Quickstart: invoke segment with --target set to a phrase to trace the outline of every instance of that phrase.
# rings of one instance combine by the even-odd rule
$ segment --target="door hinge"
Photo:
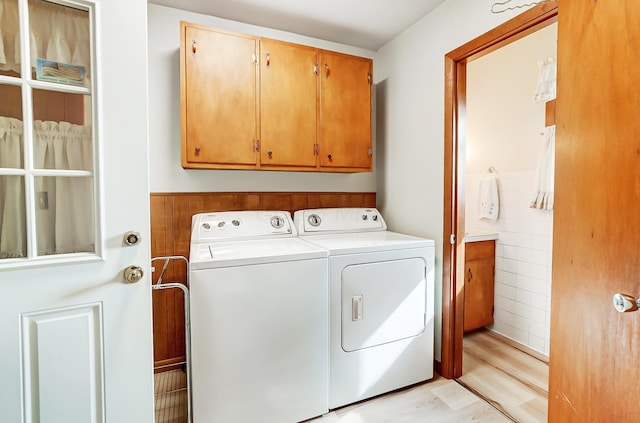
[[[369,85],[372,85],[372,76],[371,72],[368,72],[367,75],[367,80]]]
[[[256,139],[254,141],[253,139],[254,146],[254,150],[255,152],[259,152],[260,150],[260,141]]]
[[[314,143],[314,156],[318,156],[319,152],[319,147],[317,143]]]
[[[455,245],[456,241],[456,236],[455,234],[451,234],[450,237],[450,243],[451,245]]]

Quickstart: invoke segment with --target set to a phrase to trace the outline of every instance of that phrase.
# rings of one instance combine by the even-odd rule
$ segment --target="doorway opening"
[[[441,371],[444,377],[457,378],[463,374],[463,352],[465,281],[465,227],[465,196],[467,113],[467,64],[472,61],[557,22],[557,2],[540,4],[531,9],[451,52],[445,56],[445,156],[444,161],[445,179],[444,239],[450,238],[452,242],[443,246],[443,329]]]

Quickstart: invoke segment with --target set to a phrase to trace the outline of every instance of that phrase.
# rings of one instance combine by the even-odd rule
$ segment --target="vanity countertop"
[[[475,232],[470,232],[465,234],[464,241],[466,243],[492,240],[496,240],[500,237],[498,233],[488,232],[477,232],[473,231]]]

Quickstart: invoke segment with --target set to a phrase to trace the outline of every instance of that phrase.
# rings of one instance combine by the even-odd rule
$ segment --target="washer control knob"
[[[282,228],[284,225],[284,219],[283,219],[279,216],[273,216],[271,219],[271,226],[277,229]]]
[[[234,219],[232,222],[233,225],[237,227],[238,225],[239,227],[240,223],[239,221]]]
[[[378,220],[378,216],[376,215],[372,215],[372,219],[373,221],[377,221]]]
[[[361,217],[363,221],[364,221],[368,220],[368,216],[369,215],[363,214]]]
[[[225,226],[226,222],[224,221],[220,221],[217,226],[220,228],[223,228]]]

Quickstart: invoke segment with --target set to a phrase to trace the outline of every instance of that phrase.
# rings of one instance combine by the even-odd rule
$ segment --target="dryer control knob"
[[[315,227],[319,226],[321,222],[321,219],[319,215],[315,214],[311,214],[308,218],[308,220],[309,224]]]

